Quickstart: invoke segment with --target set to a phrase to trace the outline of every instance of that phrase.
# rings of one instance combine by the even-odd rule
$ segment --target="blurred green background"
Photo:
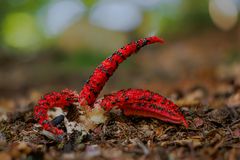
[[[60,90],[67,87],[75,90],[79,90],[96,66],[114,51],[133,40],[152,35],[157,35],[164,38],[167,43],[163,46],[154,45],[145,48],[136,56],[132,57],[122,65],[104,89],[104,93],[128,87],[149,89],[166,94],[177,88],[211,81],[219,72],[220,65],[239,65],[239,39],[240,31],[238,19],[240,4],[240,0],[203,0],[199,1],[187,0],[51,0],[0,0],[0,97],[17,97],[37,91],[43,92],[53,90]]]

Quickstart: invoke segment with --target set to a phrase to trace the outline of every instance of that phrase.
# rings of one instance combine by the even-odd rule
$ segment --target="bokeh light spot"
[[[63,31],[77,20],[79,20],[83,14],[85,10],[85,7],[83,3],[77,0],[62,0],[58,1],[55,1],[47,6],[47,8],[44,8],[40,14],[42,19],[44,29],[49,36],[54,36],[59,34],[63,32]]]
[[[235,26],[237,22],[238,18],[238,11],[237,6],[234,2],[233,0],[210,0],[209,3],[209,12],[211,17],[213,21],[216,26],[223,30],[229,30]]]
[[[35,23],[34,19],[31,15],[27,13],[23,13],[19,12],[20,13],[12,13],[6,16],[6,17],[3,23],[3,38],[5,43],[11,47],[13,47],[19,49],[34,49],[38,48],[40,41],[40,36],[38,33],[37,27]]]
[[[139,26],[142,21],[142,14],[140,8],[130,2],[126,1],[103,1],[99,3],[98,3],[93,9],[90,15],[90,22],[95,25],[98,26],[108,29],[116,31],[121,31],[125,32],[130,31],[134,29]]]

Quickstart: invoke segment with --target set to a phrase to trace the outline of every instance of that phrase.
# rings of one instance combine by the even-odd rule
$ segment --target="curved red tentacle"
[[[180,113],[179,107],[169,100],[162,96],[156,93],[147,90],[137,89],[129,89],[127,90],[121,90],[117,92],[107,95],[105,95],[103,99],[98,100],[95,104],[98,104],[103,107],[107,111],[111,110],[114,106],[116,106],[124,111],[125,115],[132,115],[148,117],[156,118],[161,120],[178,124],[182,123],[183,124],[187,127],[189,126],[188,125],[184,117],[181,112]]]
[[[38,102],[38,103],[34,108],[34,117],[37,122],[42,125],[43,129],[44,129],[56,135],[59,135],[63,133],[63,131],[53,126],[49,120],[48,114],[48,110],[55,107],[59,107],[63,109],[66,107],[73,105],[74,102],[78,102],[78,94],[73,91],[66,89],[60,92],[52,92],[43,96]]]
[[[88,102],[87,103],[87,105],[92,106],[96,100],[100,92],[108,80],[113,74],[116,69],[117,69],[118,65],[134,53],[135,53],[144,46],[147,45],[159,42],[160,43],[164,43],[164,41],[156,36],[152,36],[147,38],[141,39],[135,42],[133,42],[127,45],[113,53],[110,57],[106,59],[96,68],[94,72],[90,77],[88,81],[85,84],[80,92],[79,97],[80,106],[81,105],[85,105],[84,103]]]

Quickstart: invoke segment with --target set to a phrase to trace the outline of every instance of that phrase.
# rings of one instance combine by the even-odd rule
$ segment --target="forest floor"
[[[0,159],[8,160],[13,159],[45,159],[49,160],[56,159],[126,159],[130,160],[135,159],[143,160],[146,159],[159,159],[163,160],[180,159],[230,159],[228,160],[240,159],[240,62],[232,62],[235,53],[230,55],[225,54],[231,47],[232,43],[226,43],[223,39],[232,39],[224,34],[207,33],[199,37],[176,42],[160,51],[163,54],[142,54],[136,59],[142,63],[138,65],[144,76],[136,76],[134,80],[130,85],[140,88],[151,89],[161,91],[161,94],[166,95],[180,107],[189,124],[189,128],[179,125],[163,122],[159,120],[139,117],[129,117],[125,116],[120,112],[114,111],[107,114],[108,119],[105,123],[97,126],[84,136],[79,133],[73,133],[68,140],[58,142],[42,134],[41,129],[37,124],[33,117],[33,108],[39,97],[43,94],[41,88],[31,90],[32,86],[20,84],[9,86],[3,84],[11,81],[11,77],[1,84],[0,88],[7,93],[0,100]],[[28,95],[24,94],[16,100],[9,96],[13,91],[20,92],[22,88],[13,88],[16,86],[24,86],[30,89]],[[114,77],[122,77],[126,81],[133,81],[131,77],[132,71],[128,69],[128,75],[122,70]],[[106,92],[117,88],[117,82],[110,81],[110,85],[103,91]],[[210,50],[212,45],[219,46],[218,50],[214,49]],[[227,58],[227,63],[222,65],[222,60]],[[53,83],[61,81],[59,80],[49,82],[49,87]],[[2,68],[0,75],[7,75]],[[157,62],[154,66],[151,59],[154,58]],[[218,44],[214,44],[216,39],[221,39]],[[71,81],[66,79],[62,80],[68,84]],[[167,77],[165,82],[166,73],[173,73]],[[15,66],[14,71],[22,69]],[[140,75],[138,71],[132,73]],[[200,46],[202,45],[209,46],[205,48]],[[77,84],[76,75],[74,84]],[[29,76],[27,71],[25,77]],[[157,52],[151,49],[150,52]],[[176,52],[183,52],[177,55]],[[27,69],[26,65],[22,70]],[[7,63],[4,67],[9,67]],[[173,80],[178,78],[178,82]],[[210,40],[209,37],[215,37]],[[10,88],[10,92],[6,92]]]

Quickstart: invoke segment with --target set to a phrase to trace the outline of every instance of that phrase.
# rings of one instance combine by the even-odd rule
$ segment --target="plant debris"
[[[188,129],[183,126],[175,125],[163,122],[158,120],[139,117],[127,117],[122,114],[115,111],[110,112],[108,116],[108,120],[103,124],[97,126],[87,134],[86,133],[74,132],[70,135],[69,139],[59,142],[54,141],[47,133],[43,133],[33,118],[32,109],[27,111],[18,111],[14,114],[20,115],[13,121],[8,121],[2,120],[0,123],[0,158],[9,159],[13,158],[18,159],[36,159],[40,157],[47,159],[59,159],[56,157],[61,157],[61,159],[119,159],[152,159],[156,158],[167,159],[185,159],[189,158],[202,159],[226,159],[232,158],[236,159],[240,157],[240,106],[234,106],[215,108],[208,106],[201,107],[193,105],[183,110],[190,125]],[[6,114],[6,116],[10,118],[11,114]],[[61,115],[58,119],[62,119]],[[226,101],[229,99],[226,97]],[[55,118],[53,121],[57,121]]]

